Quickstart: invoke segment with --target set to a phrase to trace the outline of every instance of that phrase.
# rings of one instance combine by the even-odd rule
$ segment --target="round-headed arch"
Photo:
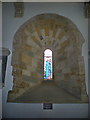
[[[17,88],[22,88],[24,92],[33,86],[38,83],[39,84],[43,79],[43,55],[44,51],[48,48],[49,49],[53,52],[54,68],[54,78],[56,83],[67,90],[69,92],[79,97],[80,97],[80,95],[84,93],[85,84],[81,84],[85,82],[84,63],[83,58],[81,54],[82,50],[82,45],[84,41],[84,39],[82,35],[75,24],[69,19],[63,16],[56,14],[50,14],[46,13],[44,14],[36,15],[29,20],[24,23],[17,31],[15,34],[13,44],[12,64],[13,68],[14,88],[14,90],[17,90]],[[18,92],[15,96],[16,92],[14,93],[13,91],[13,100],[17,95],[17,97],[22,94]]]

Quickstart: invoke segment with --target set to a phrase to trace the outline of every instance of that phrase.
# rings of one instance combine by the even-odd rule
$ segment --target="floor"
[[[15,102],[28,103],[80,103],[80,99],[79,99],[67,92],[63,89],[59,87],[54,83],[56,82],[42,82],[41,84],[37,86],[32,88],[33,89],[30,89],[21,96],[15,100]]]

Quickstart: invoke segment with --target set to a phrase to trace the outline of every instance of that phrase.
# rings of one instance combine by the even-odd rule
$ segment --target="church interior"
[[[0,92],[2,92],[2,118],[86,118],[90,117],[88,113],[89,111],[88,106],[89,108],[89,85],[90,73],[89,75],[90,67],[90,46],[89,35],[90,27],[89,21],[90,15],[90,2],[45,2],[4,2],[0,5],[0,9],[2,9],[2,46],[0,46],[0,65],[1,69],[0,74],[3,77],[0,81]]]

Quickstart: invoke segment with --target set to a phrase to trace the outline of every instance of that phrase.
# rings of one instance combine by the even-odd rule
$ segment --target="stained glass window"
[[[50,49],[46,49],[44,52],[44,80],[51,80],[52,78],[52,51]]]

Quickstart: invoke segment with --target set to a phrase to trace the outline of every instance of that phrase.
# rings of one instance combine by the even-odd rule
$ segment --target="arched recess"
[[[76,102],[87,102],[87,97],[85,85],[85,81],[84,60],[82,54],[81,56],[82,50],[82,46],[84,42],[84,39],[80,32],[76,26],[72,21],[65,17],[55,14],[41,14],[32,18],[23,24],[16,33],[14,37],[13,45],[12,62],[13,69],[12,73],[13,77],[13,90],[9,92],[8,97],[8,101],[11,102],[41,102],[50,101],[56,103],[64,102],[66,103],[71,102],[69,103]],[[50,94],[47,92],[46,98],[39,93],[37,93],[41,95],[40,99],[37,99],[38,95],[35,99],[29,95],[28,100],[25,100],[25,95],[35,88],[37,88],[44,85],[43,80],[43,53],[45,49],[47,49],[48,48],[53,51],[54,67],[54,82],[52,86],[56,85],[57,87],[62,89],[71,95],[75,96],[78,100],[70,98],[71,97],[66,95],[62,96],[55,96],[56,98],[55,99],[51,97],[51,92]],[[49,99],[47,101],[47,97],[48,95]],[[41,90],[42,92],[43,90],[43,86]],[[62,95],[62,93],[58,94]],[[32,100],[29,98],[33,98]],[[67,99],[65,98],[69,98],[69,100]],[[43,94],[44,96],[44,91]]]

